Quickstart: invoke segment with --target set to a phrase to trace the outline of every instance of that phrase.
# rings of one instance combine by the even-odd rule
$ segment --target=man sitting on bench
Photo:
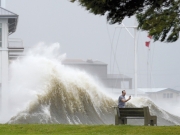
[[[125,103],[131,99],[131,96],[128,96],[130,97],[126,100],[125,98],[126,92],[124,89],[122,92],[122,94],[123,95],[119,96],[118,103],[118,107],[121,108],[125,108]]]

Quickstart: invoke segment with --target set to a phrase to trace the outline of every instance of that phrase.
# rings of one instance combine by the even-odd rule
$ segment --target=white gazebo
[[[19,46],[15,46],[11,43],[14,42],[16,45],[17,41],[10,41],[9,36],[10,35],[16,31],[16,29],[18,21],[18,15],[12,12],[7,10],[3,7],[1,6],[5,6],[5,2],[4,0],[0,0],[0,104],[1,112],[6,108],[8,101],[8,95],[7,97],[8,90],[8,86],[9,78],[8,80],[9,72],[8,74],[9,68],[9,61],[11,57],[11,60],[13,56],[18,56],[14,54],[16,54],[23,51],[24,49],[22,44]]]

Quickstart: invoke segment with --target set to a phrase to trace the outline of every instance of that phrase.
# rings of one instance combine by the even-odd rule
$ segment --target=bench
[[[156,124],[157,127],[157,116],[151,116],[149,111],[149,107],[137,108],[124,108],[114,107],[115,115],[115,125],[123,124],[127,124],[127,119],[144,119],[144,125],[146,125],[146,126],[150,124],[152,126],[154,126]]]

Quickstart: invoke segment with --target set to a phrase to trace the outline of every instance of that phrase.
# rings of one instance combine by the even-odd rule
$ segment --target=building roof
[[[84,65],[82,64],[95,65],[108,65],[102,62],[101,61],[88,59],[89,60],[75,59],[66,59],[61,63],[69,65],[82,65],[80,64]]]
[[[8,23],[9,31],[9,35],[15,32],[16,30],[18,19],[18,15],[8,10],[1,7],[0,8],[0,18],[8,18]]]
[[[154,91],[148,91],[145,93],[157,93],[165,91],[173,91],[177,93],[180,93],[180,91],[178,90],[173,89],[169,88],[163,88],[165,89],[161,89]]]
[[[119,78],[123,79],[122,78],[126,79],[129,78],[127,79],[131,78],[132,80],[132,78],[127,76],[123,74],[107,74],[107,78],[112,79],[113,78],[117,79]]]
[[[138,88],[138,91],[145,92],[143,93],[153,92],[157,92],[168,88]]]

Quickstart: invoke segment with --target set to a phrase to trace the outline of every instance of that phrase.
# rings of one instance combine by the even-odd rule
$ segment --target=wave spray
[[[25,57],[17,59],[11,63],[10,70],[10,80],[9,103],[7,115],[6,122],[11,123],[50,123],[73,124],[114,124],[114,111],[112,106],[117,105],[117,101],[110,97],[108,95],[104,90],[104,87],[99,84],[92,76],[83,71],[76,69],[72,68],[62,64],[62,61],[66,58],[66,54],[60,55],[60,45],[57,43],[47,46],[41,43],[34,48],[33,48],[27,52]],[[153,102],[146,98],[135,98],[128,102],[126,107],[136,107],[149,106],[151,115],[158,115],[158,125],[169,125],[180,124],[180,118],[176,116],[170,114],[157,107]],[[138,120],[134,121],[129,120],[128,123],[131,124],[143,124],[143,122]]]
[[[9,102],[11,110],[15,110],[14,114],[21,111],[17,116],[11,119],[11,123],[57,123],[76,124],[80,123],[89,124],[97,123],[95,124],[107,123],[109,120],[107,116],[109,115],[112,116],[112,107],[115,103],[111,98],[102,93],[102,89],[95,81],[91,76],[84,72],[76,69],[73,69],[64,65],[61,63],[65,56],[66,55],[59,55],[60,49],[60,45],[56,43],[50,46],[46,46],[42,43],[35,48],[29,51],[25,57],[21,59],[14,61],[11,65],[11,74],[12,78],[10,83],[11,85],[10,100]]]

